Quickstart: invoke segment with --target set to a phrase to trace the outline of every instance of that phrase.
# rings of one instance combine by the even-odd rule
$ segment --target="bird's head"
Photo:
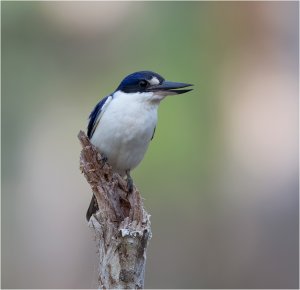
[[[147,71],[140,71],[131,74],[124,78],[118,87],[115,92],[121,92],[127,94],[131,94],[138,95],[142,99],[152,102],[159,102],[164,98],[169,95],[173,95],[182,94],[190,91],[193,89],[181,89],[186,87],[193,86],[191,84],[167,81],[161,76],[155,72]]]

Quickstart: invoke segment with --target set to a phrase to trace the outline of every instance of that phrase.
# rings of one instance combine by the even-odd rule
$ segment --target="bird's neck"
[[[126,93],[119,91],[115,93],[114,92],[113,98],[116,102],[121,103],[124,108],[126,107],[130,107],[143,110],[148,110],[152,111],[153,110],[157,110],[160,103],[160,102],[161,101],[154,97],[152,92],[146,93],[138,93],[140,92],[134,93]]]

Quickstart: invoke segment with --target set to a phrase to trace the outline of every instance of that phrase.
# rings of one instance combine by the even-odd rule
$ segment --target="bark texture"
[[[144,287],[144,280],[146,257],[146,250],[148,241],[151,237],[150,216],[144,209],[142,199],[139,192],[134,185],[133,193],[127,193],[127,183],[121,176],[113,172],[111,166],[107,164],[95,147],[90,142],[84,131],[80,131],[78,137],[81,143],[82,147],[80,158],[80,167],[92,189],[97,201],[99,207],[99,211],[91,217],[88,225],[94,229],[98,251],[99,259],[98,276],[99,288],[104,289],[109,289],[113,288],[122,289],[140,289]]]

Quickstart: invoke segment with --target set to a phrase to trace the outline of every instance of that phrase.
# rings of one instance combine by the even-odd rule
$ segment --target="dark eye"
[[[139,82],[139,86],[142,88],[144,88],[148,87],[149,83],[145,80],[142,80]]]

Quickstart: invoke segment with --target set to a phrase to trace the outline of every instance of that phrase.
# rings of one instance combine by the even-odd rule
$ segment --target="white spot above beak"
[[[152,77],[151,81],[150,79],[149,82],[151,85],[159,85],[160,82],[159,81],[157,77]]]

